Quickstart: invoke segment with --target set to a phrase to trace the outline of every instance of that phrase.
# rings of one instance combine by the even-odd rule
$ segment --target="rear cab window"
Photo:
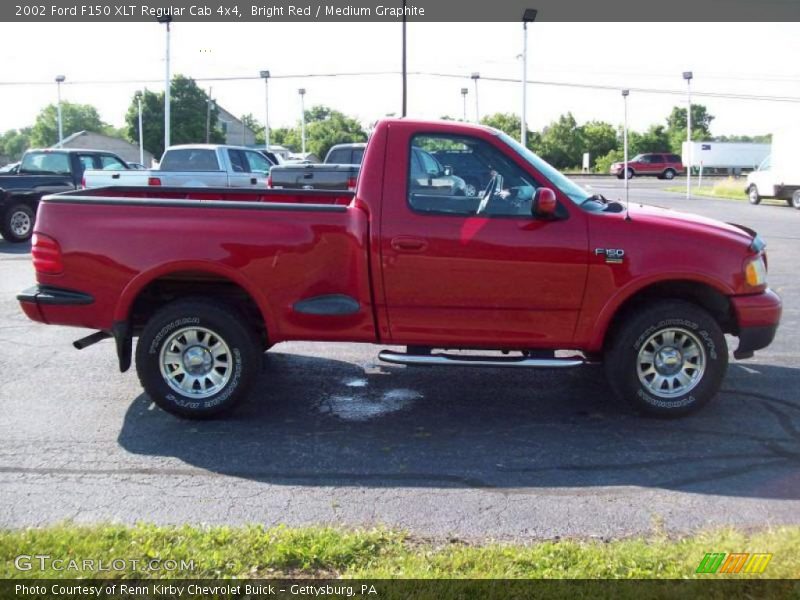
[[[167,150],[161,162],[160,171],[221,171],[215,150],[202,148],[178,148],[176,149]]]
[[[70,162],[70,158],[68,154],[63,152],[51,152],[44,151],[40,152],[29,152],[24,155],[19,170],[20,173],[36,174],[54,174],[65,175],[71,173]]]

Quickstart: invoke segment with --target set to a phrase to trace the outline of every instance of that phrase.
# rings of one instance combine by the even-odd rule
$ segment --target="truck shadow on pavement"
[[[688,418],[668,421],[637,417],[615,401],[598,367],[556,372],[449,368],[403,368],[271,352],[252,395],[229,419],[206,422],[183,421],[153,408],[144,393],[130,405],[118,440],[123,448],[138,455],[177,457],[188,465],[214,473],[275,484],[321,486],[495,488],[501,489],[612,486],[638,486],[741,497],[799,499],[800,490],[800,369],[752,364],[732,364],[719,398],[703,411]]]

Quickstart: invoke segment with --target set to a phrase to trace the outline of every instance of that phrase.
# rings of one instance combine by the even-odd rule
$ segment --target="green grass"
[[[777,528],[749,534],[727,529],[674,540],[660,533],[646,539],[632,539],[607,542],[567,540],[519,544],[503,543],[469,544],[461,542],[435,542],[416,539],[405,534],[384,529],[352,530],[319,527],[295,529],[281,527],[268,529],[258,526],[236,527],[165,527],[142,524],[131,527],[118,525],[86,526],[66,524],[38,529],[0,531],[1,578],[124,577],[192,577],[197,578],[238,577],[453,578],[691,578],[706,552],[768,552],[774,555],[762,577],[775,578],[800,578],[800,527]],[[195,570],[179,572],[123,570],[88,574],[65,570],[16,570],[13,559],[21,554],[48,555],[54,558],[135,559],[145,562],[151,559],[194,561]]]
[[[725,180],[717,181],[711,186],[705,185],[701,187],[692,186],[692,195],[711,197],[714,198],[747,201],[747,194],[744,192],[745,184],[744,180],[726,179]],[[680,186],[672,186],[665,188],[665,191],[685,193],[685,185]]]

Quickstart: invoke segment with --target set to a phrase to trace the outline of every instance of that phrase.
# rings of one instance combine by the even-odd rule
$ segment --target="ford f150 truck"
[[[206,144],[172,146],[165,151],[158,169],[148,170],[135,169],[118,171],[112,170],[87,170],[84,175],[83,186],[89,188],[112,186],[138,186],[203,187],[265,188],[267,184],[267,176],[273,164],[261,151],[244,147]]]
[[[368,144],[356,192],[113,187],[47,196],[41,204],[32,253],[38,284],[17,296],[25,313],[36,321],[98,330],[74,343],[79,348],[113,336],[122,372],[132,364],[132,338],[137,337],[136,366],[142,386],[160,407],[179,415],[201,419],[227,412],[246,395],[261,365],[260,354],[282,340],[373,343],[407,347],[379,352],[379,359],[403,365],[457,365],[462,367],[561,368],[602,361],[613,391],[644,413],[663,416],[684,415],[706,404],[717,393],[729,363],[725,332],[739,337],[735,358],[746,358],[773,341],[781,312],[781,299],[767,287],[767,259],[763,240],[746,227],[648,206],[623,206],[587,192],[505,134],[479,125],[403,120],[380,121]],[[493,176],[479,196],[447,195],[417,178],[410,160],[415,147],[473,152]]]
[[[109,167],[117,169],[127,169],[126,163],[118,156],[110,152],[85,149],[73,149],[56,148],[28,150],[23,156],[14,174],[0,175],[0,232],[5,240],[12,242],[24,242],[32,236],[35,216],[40,198],[46,194],[76,189],[80,184],[85,169]]]

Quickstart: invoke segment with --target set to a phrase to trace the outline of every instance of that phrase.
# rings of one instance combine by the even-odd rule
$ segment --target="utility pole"
[[[683,72],[683,78],[687,83],[687,163],[688,161],[686,176],[686,198],[691,199],[691,171],[693,160],[691,129],[691,124],[692,118],[691,111],[692,107],[691,96],[691,81],[693,78],[693,74],[691,71]]]
[[[207,107],[206,130],[206,144],[210,143],[210,133],[211,111],[215,108],[215,104],[212,98],[212,89],[210,86],[207,99]]]
[[[144,164],[143,132],[143,130],[142,123],[143,125],[142,112],[142,98],[143,94],[142,91],[137,91],[135,95],[137,100],[138,108],[138,122],[139,152],[140,164],[146,167],[148,166]]]
[[[467,120],[467,100],[468,88],[464,87],[461,88],[461,93],[463,101],[463,121],[466,122]]]
[[[61,85],[65,80],[65,76],[63,75],[56,76],[55,81],[57,84],[57,114],[58,136],[58,147],[61,147],[63,143],[63,129],[62,118],[61,95]]]
[[[479,72],[474,72],[471,74],[471,78],[474,82],[475,92],[475,107],[476,123],[479,123],[480,119],[479,107],[478,96],[478,81],[480,77]]]
[[[305,159],[306,147],[306,125],[304,105],[304,96],[306,92],[306,88],[299,88],[298,91],[300,97],[301,117],[301,143],[302,153]]]
[[[522,101],[521,124],[521,144],[527,148],[527,124],[526,120],[527,114],[527,55],[528,42],[527,27],[529,22],[535,21],[537,14],[537,10],[533,9],[526,9],[523,14],[522,18],[523,26],[523,51],[522,60],[523,64],[522,83]]]
[[[407,35],[406,0],[403,0],[402,33],[402,106],[401,117],[407,117]]]
[[[156,18],[159,23],[166,25],[166,41],[165,64],[165,82],[164,127],[164,149],[166,150],[171,144],[171,120],[170,116],[171,102],[171,86],[170,63],[170,37],[171,31],[170,27],[172,18],[169,14]]]
[[[268,152],[270,148],[270,136],[269,113],[269,88],[268,84],[270,76],[270,70],[262,70],[260,73],[260,77],[264,79],[265,85],[265,148]]]

